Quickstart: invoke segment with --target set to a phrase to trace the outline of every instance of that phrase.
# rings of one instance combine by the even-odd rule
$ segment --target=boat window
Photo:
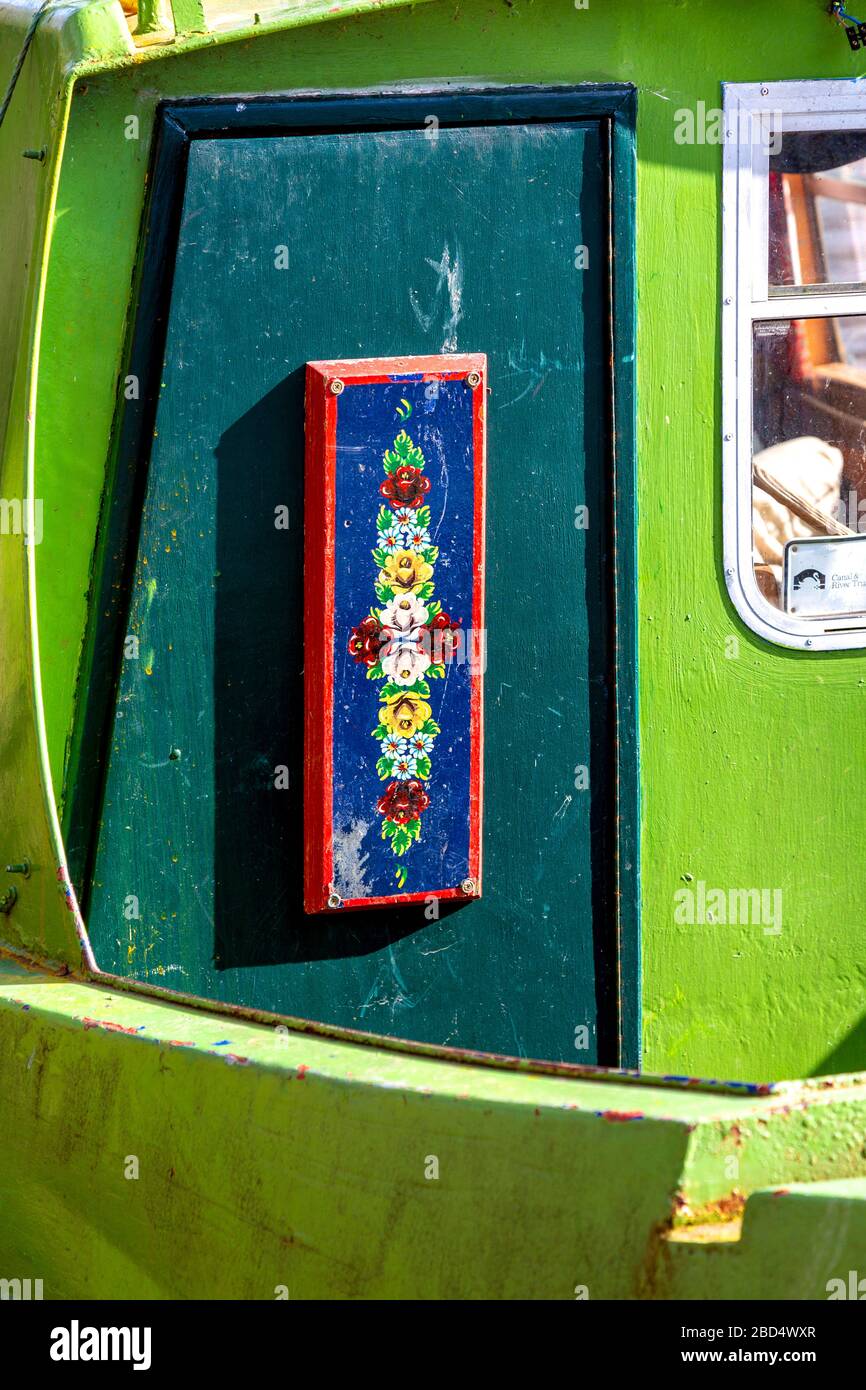
[[[773,606],[791,613],[827,610],[833,596],[824,589],[825,598],[805,608],[798,590],[786,594],[784,569],[787,545],[799,538],[852,536],[866,531],[866,467],[863,444],[866,425],[866,316],[765,320],[753,324],[752,497],[753,563],[758,588]],[[866,586],[860,595],[866,612]],[[801,552],[793,548],[787,559]]]
[[[789,132],[782,132],[778,151],[770,155],[768,175],[768,274],[771,293],[785,293],[791,286],[866,286],[866,132]]]
[[[812,650],[866,646],[866,114],[848,82],[727,85],[726,89],[723,218],[723,487],[725,579],[736,610],[753,630],[775,643]]]

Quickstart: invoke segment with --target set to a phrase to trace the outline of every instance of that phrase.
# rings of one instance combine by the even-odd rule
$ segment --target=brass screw
[[[467,377],[467,384],[474,389],[481,383],[481,374],[477,371],[471,371]]]
[[[327,906],[332,909],[338,909],[342,907],[343,901],[339,894],[332,890],[327,901]]]
[[[338,378],[330,380],[329,387],[332,394],[337,395],[341,394],[344,390],[344,382]]]
[[[460,886],[461,892],[466,896],[475,896],[477,893],[477,888],[476,881],[472,878],[468,878],[463,880]]]

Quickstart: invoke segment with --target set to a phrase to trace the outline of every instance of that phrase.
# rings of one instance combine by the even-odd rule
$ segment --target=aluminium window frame
[[[753,568],[752,468],[753,323],[763,320],[866,315],[866,287],[788,287],[771,292],[768,285],[768,200],[769,144],[776,131],[866,129],[866,95],[856,79],[723,84],[724,134],[722,190],[722,301],[721,312],[723,569],[729,596],[742,621],[756,634],[775,645],[804,650],[842,650],[866,647],[866,614],[814,619],[796,618],[774,607],[759,591]]]

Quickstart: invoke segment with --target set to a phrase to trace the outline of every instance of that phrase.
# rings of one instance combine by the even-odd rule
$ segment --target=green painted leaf
[[[391,776],[393,771],[393,760],[389,757],[383,754],[377,761],[376,766],[377,772],[381,780],[385,780]]]
[[[419,819],[416,819],[407,823],[406,829],[412,839],[416,840],[420,839],[421,823]]]
[[[427,668],[427,676],[433,679],[443,678],[445,675],[445,668],[444,664],[435,664]]]
[[[394,683],[389,681],[382,688],[380,695],[381,698],[386,699],[391,696],[402,693],[404,688]]]
[[[388,552],[381,548],[377,548],[371,552],[375,562],[380,568],[384,567]]]
[[[422,727],[421,732],[424,734],[434,738],[440,734],[441,730],[439,725],[434,719],[429,718]]]
[[[425,680],[419,679],[406,689],[406,694],[416,694],[424,700],[430,695],[430,688]]]
[[[384,839],[393,837],[398,828],[395,822],[387,820],[383,821],[382,838]]]
[[[416,758],[416,766],[417,776],[423,779],[429,778],[431,770],[431,764],[430,760],[427,756],[421,755]]]
[[[391,848],[394,853],[402,856],[411,845],[413,837],[405,826],[396,826],[393,836],[391,838]]]
[[[431,510],[429,505],[424,505],[416,510],[416,517],[418,526],[424,528],[428,528],[431,520]]]
[[[387,531],[391,526],[393,522],[393,514],[389,508],[384,505],[380,507],[376,522],[378,531],[383,532]]]
[[[393,450],[399,460],[398,466],[408,465],[420,469],[424,469],[425,461],[423,453],[413,442],[404,429],[400,433],[394,441]]]
[[[386,604],[392,600],[394,596],[394,590],[389,586],[379,582],[375,582],[374,587],[377,597],[381,603]]]
[[[420,601],[424,601],[431,597],[434,591],[434,585],[432,581],[427,581],[421,585],[417,591],[417,596]]]
[[[368,680],[372,680],[381,679],[384,675],[384,671],[380,662],[377,661],[375,664],[367,669],[366,676]]]
[[[372,732],[372,736],[377,739],[381,740],[388,736],[390,731],[384,725],[380,724]]]
[[[422,552],[424,560],[431,565],[437,562],[439,554],[439,549],[436,545],[428,548]]]
[[[442,611],[442,605],[440,601],[436,600],[432,600],[427,604],[428,612],[428,617],[432,618]],[[378,621],[379,614],[371,610],[372,616],[375,616]]]

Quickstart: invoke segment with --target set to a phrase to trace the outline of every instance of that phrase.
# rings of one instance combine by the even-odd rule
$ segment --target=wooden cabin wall
[[[167,96],[366,87],[398,81],[634,82],[638,89],[638,260],[639,560],[644,1068],[764,1080],[866,1066],[863,994],[866,867],[857,832],[862,819],[866,654],[796,653],[767,645],[744,628],[727,599],[721,565],[720,341],[720,146],[676,143],[677,111],[721,106],[720,82],[858,76],[864,66],[815,0],[774,7],[751,0],[588,0],[433,0],[428,4],[157,59],[79,82],[74,96],[49,271],[38,404],[37,481],[47,520],[36,569],[44,692],[54,785],[68,788],[77,771],[73,729],[92,559],[124,337],[155,105]],[[702,881],[709,887],[782,889],[781,934],[768,936],[760,926],[677,925],[675,893]],[[575,757],[563,742],[560,796],[550,806],[551,818],[573,785]],[[572,293],[571,267],[564,267],[562,293]],[[139,118],[138,138],[127,138],[130,115]]]

